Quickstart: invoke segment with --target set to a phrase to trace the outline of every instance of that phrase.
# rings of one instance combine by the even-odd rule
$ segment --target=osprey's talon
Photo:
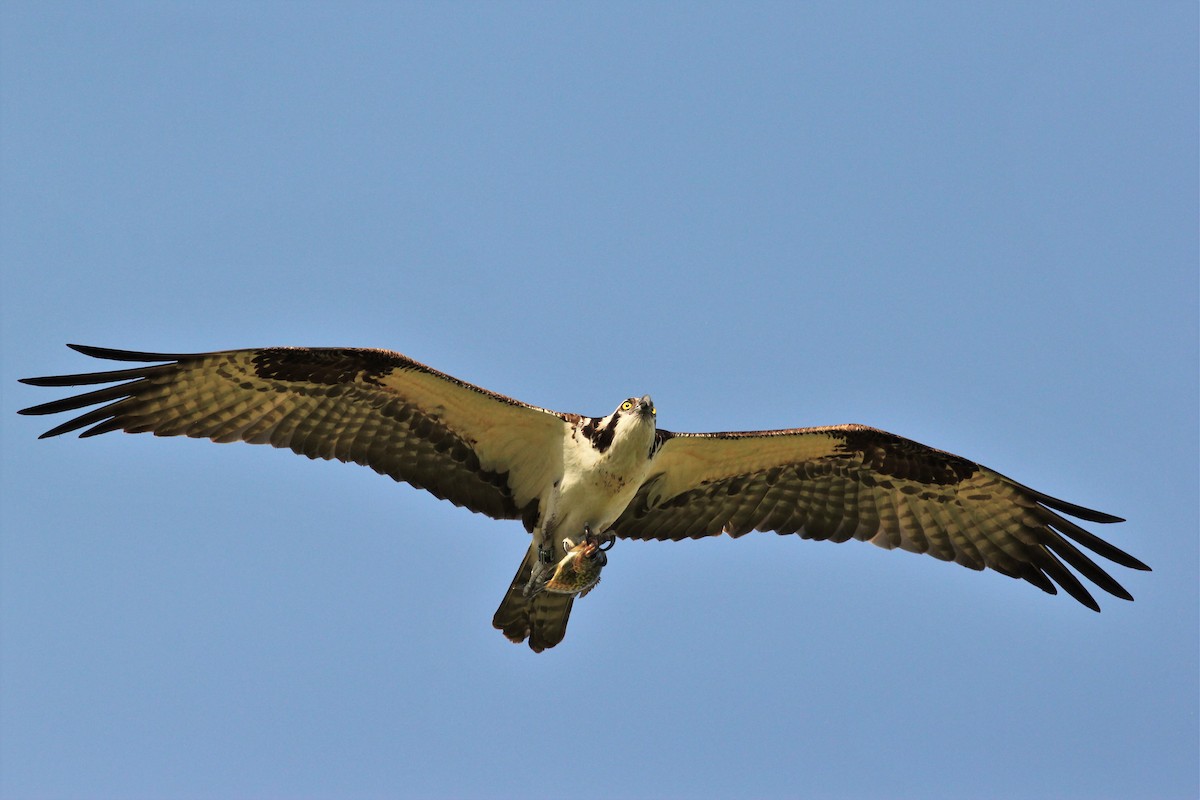
[[[575,547],[576,543],[572,539],[565,537],[562,540],[562,544],[564,551],[569,551]]]
[[[523,597],[531,597],[539,593],[543,588],[548,578],[552,571],[548,563],[544,563],[539,560],[532,567],[530,576],[522,591]],[[541,552],[541,548],[539,548],[539,559]]]

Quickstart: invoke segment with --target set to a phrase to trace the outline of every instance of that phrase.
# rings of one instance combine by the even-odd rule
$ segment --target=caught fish
[[[557,564],[552,575],[544,585],[543,590],[554,594],[575,595],[584,596],[599,583],[601,570],[607,564],[607,556],[594,538],[588,537],[570,549],[567,553]]]

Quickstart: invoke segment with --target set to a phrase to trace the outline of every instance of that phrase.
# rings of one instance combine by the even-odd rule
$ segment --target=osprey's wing
[[[1085,605],[1099,611],[1097,603],[1063,561],[1110,594],[1132,600],[1128,592],[1069,540],[1125,567],[1146,570],[1148,566],[1064,518],[1063,514],[1098,523],[1120,522],[1119,518],[1054,499],[966,459],[876,429],[849,424],[835,427],[737,433],[681,434],[659,431],[661,444],[648,479],[613,528],[623,538],[676,540],[728,533],[735,538],[756,529],[838,542],[855,539],[929,555],[979,570],[986,568],[1026,580],[1053,595],[1056,583]]]
[[[201,354],[156,354],[71,345],[76,351],[99,358],[142,363],[128,370],[26,379],[22,382],[39,386],[77,386],[121,382],[115,385],[25,409],[20,414],[51,414],[101,405],[46,432],[42,438],[85,428],[84,437],[116,430],[207,438],[217,442],[242,441],[290,449],[304,456],[358,463],[477,512],[496,518],[522,518],[529,527],[536,516],[538,493],[555,478],[568,418],[462,382],[399,354],[383,350],[295,348],[248,349]]]

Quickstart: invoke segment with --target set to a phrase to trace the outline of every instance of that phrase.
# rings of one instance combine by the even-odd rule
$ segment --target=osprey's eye
[[[623,411],[628,411],[632,409],[633,405],[632,401],[626,400],[628,401],[623,402],[620,408]]]
[[[652,407],[651,412],[653,413],[651,414],[656,416],[656,414],[657,412],[656,407]]]

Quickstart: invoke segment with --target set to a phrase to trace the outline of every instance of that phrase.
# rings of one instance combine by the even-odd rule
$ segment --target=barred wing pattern
[[[70,345],[81,354],[142,365],[117,371],[23,379],[24,384],[57,387],[121,383],[20,411],[24,414],[51,414],[104,404],[44,433],[42,439],[85,428],[84,437],[116,430],[206,438],[219,442],[241,441],[290,449],[308,457],[358,463],[459,505],[498,519],[522,518],[531,530],[537,517],[538,493],[560,466],[553,461],[571,418],[529,405],[458,380],[395,352],[371,349],[295,348],[248,349],[199,354],[159,354]]]
[[[1063,562],[1107,592],[1132,601],[1131,595],[1069,539],[1122,566],[1148,571],[1148,566],[1065,518],[1064,514],[1100,524],[1122,519],[1051,498],[966,459],[873,428],[849,425],[821,428],[706,434],[678,434],[659,430],[660,447],[650,476],[613,527],[621,538],[679,540],[727,533],[735,538],[755,530],[840,542],[852,539],[929,555],[977,570],[988,568],[1025,580],[1053,595],[1059,586],[1084,605],[1099,611],[1096,600]]]

